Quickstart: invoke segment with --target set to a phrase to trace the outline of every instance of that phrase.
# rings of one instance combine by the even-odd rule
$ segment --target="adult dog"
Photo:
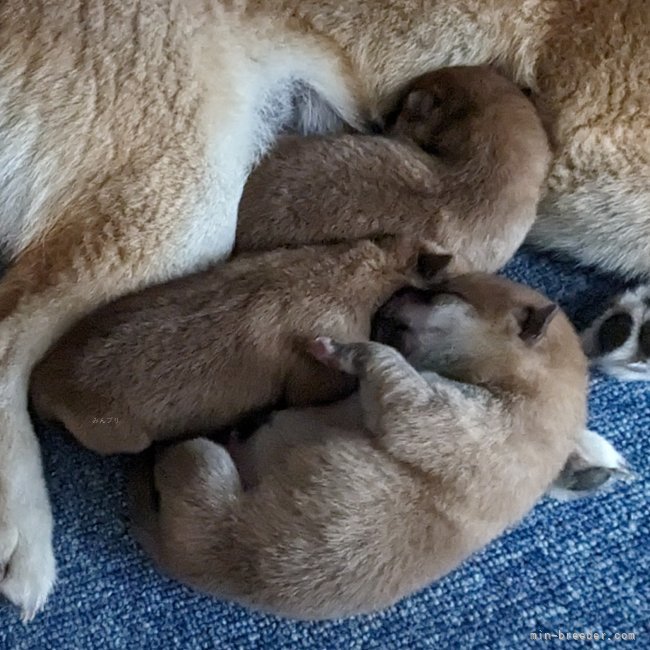
[[[650,271],[649,116],[648,12],[646,0],[530,0],[329,1],[315,0],[150,0],[141,3],[122,0],[3,0],[0,4],[0,241],[11,263],[0,285],[0,591],[30,618],[43,605],[53,585],[52,520],[37,443],[26,411],[29,370],[49,345],[71,323],[101,303],[142,286],[187,273],[229,253],[233,243],[238,202],[247,172],[280,127],[293,126],[302,132],[333,130],[345,122],[361,130],[388,111],[407,79],[442,65],[494,62],[516,82],[531,88],[557,147],[542,216],[532,238],[539,243],[574,252],[583,260],[630,273]]]

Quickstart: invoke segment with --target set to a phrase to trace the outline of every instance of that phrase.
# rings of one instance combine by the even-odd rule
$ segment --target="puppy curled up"
[[[376,334],[395,348],[378,342],[345,344],[317,338],[310,351],[326,365],[359,376],[360,391],[335,405],[280,411],[246,442],[228,449],[203,438],[162,450],[152,473],[160,507],[154,509],[145,475],[137,473],[132,492],[133,518],[140,541],[166,572],[198,589],[266,611],[297,618],[318,619],[346,616],[381,609],[444,575],[523,516],[549,488],[578,447],[585,424],[587,373],[580,342],[564,313],[537,292],[496,277],[477,274],[457,277],[432,290],[402,290],[381,309]]]
[[[228,263],[121,298],[84,318],[55,344],[32,373],[30,392],[35,411],[41,418],[61,422],[82,444],[101,453],[139,452],[153,441],[230,425],[246,414],[278,404],[304,405],[333,400],[352,390],[352,379],[317,362],[304,353],[300,341],[324,332],[343,340],[368,339],[372,315],[397,289],[412,284],[421,286],[449,262],[449,256],[432,253],[432,248],[409,238],[387,236],[378,240],[244,255]]]
[[[534,106],[518,87],[488,66],[461,66],[441,69],[418,77],[407,85],[393,115],[388,118],[385,136],[340,135],[284,138],[249,176],[239,208],[236,250],[271,249],[280,246],[340,241],[389,233],[412,234],[435,242],[454,255],[454,263],[465,270],[495,271],[511,258],[532,226],[550,161],[548,138]]]

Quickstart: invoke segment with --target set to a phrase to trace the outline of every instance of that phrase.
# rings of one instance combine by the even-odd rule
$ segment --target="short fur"
[[[323,247],[308,247],[243,256],[209,270],[133,294],[108,305],[79,322],[38,364],[32,376],[31,393],[35,410],[41,417],[61,422],[83,445],[102,453],[139,452],[155,441],[193,432],[209,431],[235,423],[243,414],[280,404],[305,405],[332,400],[353,389],[349,379],[319,364],[303,352],[300,342],[322,331],[345,340],[368,339],[373,312],[398,288],[424,280],[417,270],[434,272],[438,257],[429,255],[415,239],[387,237],[377,240]]]
[[[278,412],[236,455],[243,477],[225,448],[201,438],[163,451],[155,467],[155,488],[159,495],[159,512],[151,507],[149,487],[138,477],[133,488],[133,516],[141,541],[165,571],[198,589],[273,613],[300,618],[330,618],[377,610],[442,576],[519,519],[534,505],[561,471],[580,439],[586,412],[586,362],[577,336],[565,316],[534,291],[498,278],[477,275],[460,277],[414,301],[408,292],[392,301],[392,317],[400,316],[413,339],[407,353],[421,375],[397,351],[379,343],[342,345],[320,340],[313,350],[321,360],[360,377],[360,392],[343,402],[326,407]],[[433,370],[435,366],[458,381],[447,379]]]
[[[235,250],[270,249],[278,246],[332,242],[390,233],[421,236],[436,243],[453,254],[455,264],[466,270],[495,271],[511,258],[532,226],[550,161],[549,142],[535,108],[518,87],[489,67],[459,67],[432,72],[413,81],[407,88],[387,131],[393,137],[343,136],[284,137],[248,178],[240,205]]]
[[[346,122],[358,129],[388,113],[408,80],[442,65],[497,63],[509,78],[532,89],[557,149],[532,241],[572,253],[583,260],[628,273],[650,273],[649,119],[650,65],[647,55],[648,33],[647,0],[530,0],[429,0],[425,1],[209,0],[128,2],[124,0],[5,0],[0,6],[0,243],[10,263],[0,283],[0,577],[0,592],[20,608],[26,621],[43,605],[55,581],[51,514],[37,442],[26,410],[30,370],[54,340],[75,322],[100,304],[150,284],[192,272],[229,253],[234,242],[237,206],[250,167],[284,125],[321,132]]]

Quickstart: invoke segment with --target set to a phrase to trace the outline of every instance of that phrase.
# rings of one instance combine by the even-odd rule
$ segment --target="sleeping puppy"
[[[438,256],[413,239],[387,237],[326,247],[309,247],[242,256],[224,265],[127,296],[86,317],[68,332],[35,368],[31,380],[31,397],[38,416],[61,422],[82,444],[100,453],[139,452],[155,440],[231,425],[249,412],[279,404],[304,405],[335,399],[352,389],[351,379],[318,363],[303,352],[300,341],[324,331],[343,340],[368,339],[373,312],[398,289],[412,283],[421,284],[449,262],[449,256]]]
[[[539,293],[501,278],[478,274],[457,277],[433,289],[400,291],[380,312],[376,335],[403,352],[378,342],[346,344],[319,337],[309,349],[324,365],[359,377],[360,391],[334,405],[280,411],[248,441],[228,449],[203,438],[166,448],[158,457],[152,478],[160,507],[155,508],[146,474],[136,473],[132,489],[133,519],[138,537],[160,567],[178,579],[205,592],[275,614],[306,619],[333,618],[378,610],[439,578],[525,515],[577,453],[585,423],[587,374],[580,341],[564,314]]]
[[[354,136],[286,140],[277,153],[264,162],[249,182],[240,210],[238,252],[396,232],[432,239],[441,250],[458,252],[451,262],[453,271],[498,267],[510,257],[530,228],[549,160],[547,139],[533,106],[516,86],[488,67],[449,68],[423,76],[411,84],[391,122],[394,138]],[[264,333],[268,311],[281,314],[273,327],[286,327],[306,310],[315,325],[318,307],[345,293],[346,305],[355,299],[356,281],[345,270],[329,271],[329,261],[319,264],[316,249],[296,262],[290,253],[277,252],[274,264],[283,265],[284,282],[294,284],[279,296],[270,276],[258,294],[253,315],[231,304],[256,289],[267,261],[228,263],[230,270],[218,269],[133,295],[92,314],[55,344],[33,373],[31,393],[38,415],[61,421],[83,444],[103,453],[139,451],[156,439],[233,424],[240,416],[283,399],[290,406],[339,397],[328,381],[321,381],[322,368],[311,377],[312,361],[299,374],[300,380],[290,380],[276,369],[282,365],[288,373],[297,356],[276,345],[277,359],[258,358],[258,349],[269,347],[251,339]],[[359,303],[365,325],[355,330],[353,338],[366,338],[371,306],[385,299],[381,267],[378,280],[363,279],[374,298]],[[232,399],[221,383],[233,373],[237,398]],[[280,331],[270,327],[265,334],[271,340]],[[308,336],[330,330],[306,329]],[[314,284],[313,273],[327,275]],[[253,265],[256,275],[243,280]],[[331,335],[348,338],[350,331]],[[205,309],[216,322],[206,320]],[[246,359],[236,360],[242,349]]]
[[[247,181],[239,210],[236,250],[271,249],[280,246],[340,241],[390,233],[407,233],[434,241],[453,254],[457,264],[464,260],[466,270],[494,271],[508,261],[524,239],[533,222],[550,161],[549,142],[535,108],[518,87],[487,66],[445,68],[422,76],[409,83],[386,129],[389,137],[350,135],[283,138]]]
[[[641,381],[650,381],[650,285],[641,285],[616,297],[610,307],[586,329],[582,335],[584,350],[591,359],[593,364],[604,372],[622,380]]]

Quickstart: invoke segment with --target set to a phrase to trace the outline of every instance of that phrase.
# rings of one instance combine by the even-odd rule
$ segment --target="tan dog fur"
[[[489,67],[460,67],[432,72],[413,81],[400,100],[399,109],[388,131],[394,137],[344,136],[284,137],[248,178],[241,201],[237,229],[236,250],[269,249],[279,246],[339,241],[389,233],[419,236],[437,243],[467,270],[495,271],[514,255],[533,223],[550,159],[548,140],[535,108],[518,88]]]
[[[645,0],[535,0],[523,4],[516,0],[343,1],[339,2],[244,0],[128,3],[123,0],[5,0],[0,9],[0,242],[11,262],[0,284],[0,576],[0,592],[18,606],[27,620],[43,605],[55,580],[51,515],[37,443],[27,412],[27,389],[31,367],[66,328],[98,305],[138,288],[195,270],[229,253],[234,241],[237,206],[248,170],[282,125],[295,125],[306,131],[329,129],[342,119],[357,128],[389,111],[407,80],[442,65],[497,62],[510,78],[533,89],[557,148],[534,241],[572,252],[583,260],[630,273],[649,272],[648,106],[649,73],[647,4]],[[298,80],[301,91],[299,104],[292,102]]]
[[[299,368],[300,382],[293,381],[296,352],[285,348],[307,319],[311,323],[302,334],[314,335],[329,316],[354,329],[331,334],[337,337],[368,337],[371,312],[388,287],[399,288],[391,275],[373,280],[356,268],[333,270],[329,251],[320,263],[316,250],[248,258],[122,299],[84,319],[46,354],[33,373],[31,392],[37,414],[63,423],[85,446],[102,453],[138,452],[155,440],[233,424],[239,416],[283,399],[288,406],[336,398],[336,390],[311,366]],[[547,138],[534,108],[518,88],[488,67],[461,67],[428,74],[409,85],[392,130],[400,139],[354,136],[288,139],[255,171],[245,187],[237,230],[237,250],[270,249],[280,246],[362,238],[367,235],[401,231],[429,239],[454,252],[453,268],[494,270],[510,258],[531,226],[549,160]],[[318,306],[333,301],[351,304],[359,293],[358,315],[348,323],[325,308],[318,322]],[[354,253],[359,265],[375,263],[372,255],[364,247]],[[372,300],[364,301],[360,287],[366,284]],[[279,294],[271,268],[283,279]],[[296,382],[305,394],[297,396]]]
[[[243,490],[237,468],[225,448],[202,438],[163,451],[155,467],[155,487],[160,496],[158,513],[149,504],[148,487],[139,476],[134,487],[133,516],[141,540],[163,569],[196,588],[266,611],[297,618],[331,618],[378,610],[439,578],[523,516],[548,489],[575,448],[586,419],[586,362],[577,336],[567,319],[539,294],[499,278],[475,275],[455,278],[435,292],[427,306],[427,327],[419,326],[419,342],[409,350],[421,374],[395,350],[378,343],[343,345],[320,342],[319,359],[360,376],[360,391],[343,402],[325,407],[280,412],[236,454],[249,489]],[[435,364],[462,383],[444,378],[432,370]]]
[[[31,393],[36,412],[42,417],[61,422],[84,445],[101,453],[139,452],[156,440],[233,425],[241,416],[279,404],[302,405],[330,401],[350,392],[354,386],[342,374],[317,363],[303,352],[301,342],[323,332],[347,341],[369,338],[373,312],[398,288],[425,280],[419,273],[429,264],[430,277],[449,259],[425,253],[415,239],[386,237],[376,242],[365,240],[352,244],[282,250],[239,257],[224,265],[128,296],[98,310],[75,325],[36,367],[32,376]]]

